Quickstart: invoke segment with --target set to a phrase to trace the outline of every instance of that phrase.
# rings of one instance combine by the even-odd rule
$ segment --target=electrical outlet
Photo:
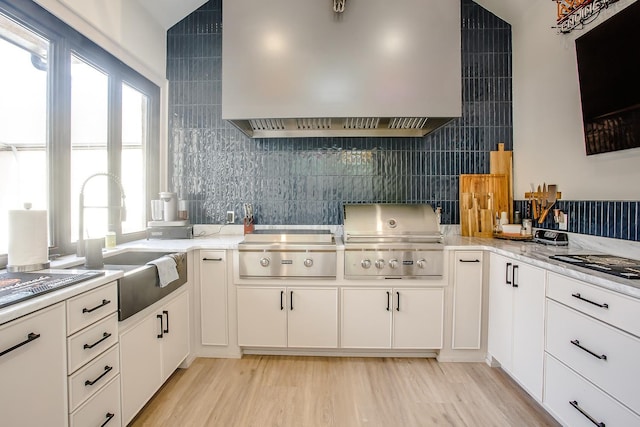
[[[235,223],[235,215],[234,211],[227,211],[226,216],[226,222],[227,224],[231,224]]]
[[[560,230],[562,230],[567,231],[568,229],[569,216],[568,213],[563,213],[562,216],[563,216],[562,221],[558,223],[559,229]]]

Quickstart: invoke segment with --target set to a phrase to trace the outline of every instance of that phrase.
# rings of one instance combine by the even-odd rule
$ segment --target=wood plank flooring
[[[290,356],[245,356],[241,359],[196,359],[189,369],[177,371],[132,422],[131,426],[199,426],[250,427],[381,426],[558,426],[556,422],[500,369],[493,369],[482,363],[438,363],[435,359],[393,358],[294,357]]]

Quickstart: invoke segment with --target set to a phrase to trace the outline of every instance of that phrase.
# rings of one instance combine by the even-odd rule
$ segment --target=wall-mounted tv
[[[640,2],[638,0],[577,39],[575,43],[576,47],[585,141],[587,155],[595,154],[640,147],[640,54],[638,50],[640,45]]]

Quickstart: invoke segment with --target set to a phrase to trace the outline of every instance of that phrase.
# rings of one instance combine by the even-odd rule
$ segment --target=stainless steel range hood
[[[461,114],[461,73],[460,2],[449,0],[345,0],[343,13],[333,11],[333,0],[223,0],[222,118],[230,121],[250,137],[268,137],[363,136],[407,137],[422,136],[438,128]]]

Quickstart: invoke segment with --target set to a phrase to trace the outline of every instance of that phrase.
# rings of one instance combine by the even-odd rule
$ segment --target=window
[[[57,253],[73,253],[79,234],[79,196],[84,183],[85,211],[83,229],[83,237],[102,237],[108,231],[116,231],[118,243],[144,237],[149,200],[158,193],[159,88],[155,85],[33,2],[0,0],[0,55],[3,65],[0,69],[0,225],[0,269],[6,264],[7,243],[7,210],[22,208],[24,202],[31,202],[34,208],[49,210],[49,241]],[[126,220],[119,222],[121,194],[117,181],[121,182],[126,198]]]

